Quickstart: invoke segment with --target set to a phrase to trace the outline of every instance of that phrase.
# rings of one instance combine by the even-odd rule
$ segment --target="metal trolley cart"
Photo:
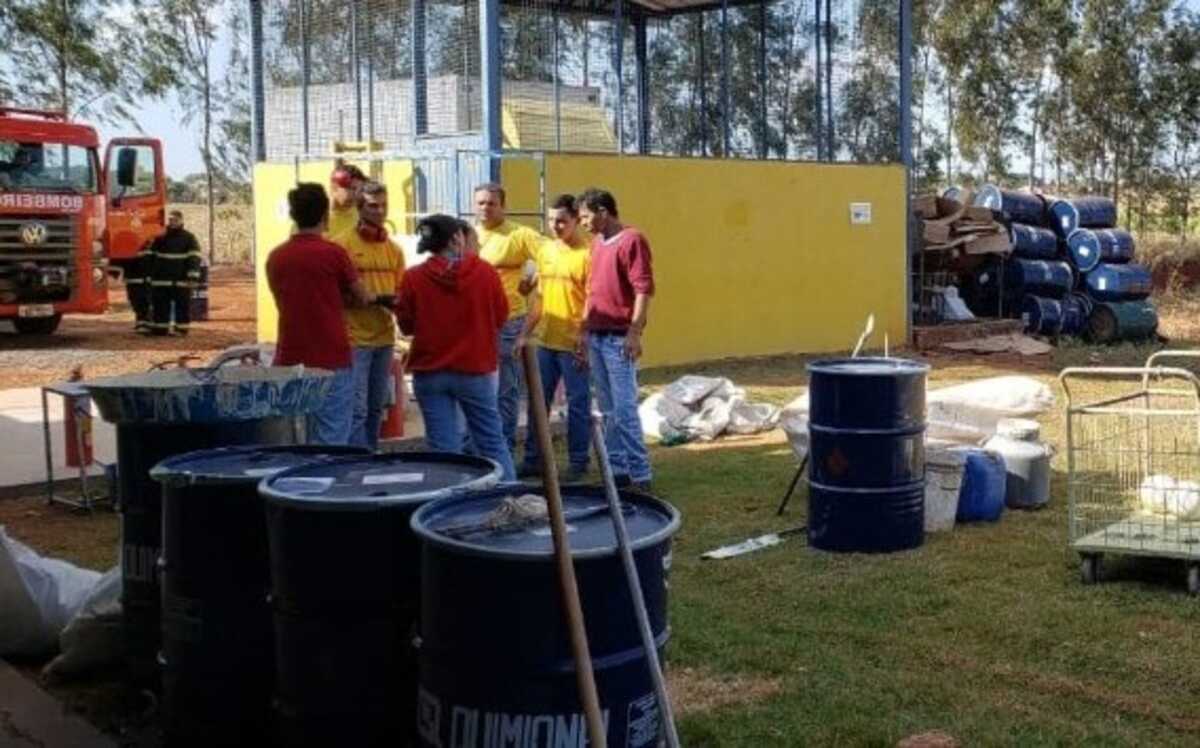
[[[1066,437],[1067,441],[1070,548],[1079,554],[1082,583],[1092,584],[1101,578],[1101,557],[1106,554],[1180,559],[1186,563],[1188,592],[1200,595],[1200,379],[1182,365],[1200,361],[1200,351],[1161,351],[1151,355],[1143,367],[1092,367],[1066,368],[1059,376],[1066,399]]]

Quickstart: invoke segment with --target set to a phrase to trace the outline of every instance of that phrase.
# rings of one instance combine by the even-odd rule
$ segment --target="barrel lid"
[[[505,529],[487,529],[486,522],[507,498],[515,498],[529,493],[529,487],[513,483],[485,492],[432,502],[420,508],[411,519],[411,528],[424,542],[467,554],[521,560],[543,560],[553,556],[553,543],[549,522],[544,520],[518,524]],[[617,542],[606,495],[602,488],[568,487],[563,490],[563,507],[572,557],[576,559],[596,558],[615,554]],[[668,503],[647,495],[623,491],[619,495],[632,551],[666,541],[678,531],[681,521],[679,512]]]
[[[902,358],[886,357],[860,357],[856,358],[823,359],[809,363],[806,368],[809,373],[854,376],[884,376],[925,374],[930,370],[930,366],[922,362]]]
[[[1011,458],[1024,459],[1036,459],[1049,456],[1050,450],[1048,446],[1038,442],[1024,441],[998,434],[987,441],[984,446],[986,450],[995,452],[1005,459]]]
[[[1079,220],[1078,212],[1074,204],[1067,200],[1058,199],[1052,202],[1050,206],[1050,211],[1056,223],[1059,232],[1063,235],[1067,235],[1078,228]]]
[[[486,458],[439,452],[401,452],[333,460],[295,467],[266,478],[259,490],[267,503],[312,511],[374,510],[399,505],[417,504],[466,492],[491,488],[499,482],[502,470],[498,464]]]
[[[332,372],[300,366],[288,367],[231,366],[214,368],[181,368],[93,379],[80,383],[93,398],[104,420],[118,424],[209,424],[305,415],[318,409],[332,380]]]
[[[974,194],[974,203],[976,206],[983,207],[996,211],[1002,210],[1003,206],[1003,194],[998,186],[991,184],[985,184]]]
[[[155,466],[150,472],[151,478],[168,485],[217,484],[234,484],[257,483],[263,478],[285,470],[317,461],[343,458],[354,455],[368,455],[371,451],[360,447],[325,445],[286,445],[282,446],[261,446],[233,447],[199,450],[171,457]]]
[[[1030,419],[1010,418],[1004,418],[997,421],[996,435],[1014,439],[1020,441],[1034,441],[1040,436],[1040,426],[1038,422]]]

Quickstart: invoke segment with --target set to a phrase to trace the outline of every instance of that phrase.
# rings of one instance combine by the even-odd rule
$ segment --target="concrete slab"
[[[0,660],[0,720],[0,745],[15,748],[34,748],[56,746],[67,748],[117,748],[117,743],[81,718],[67,711],[63,705],[5,662]]]

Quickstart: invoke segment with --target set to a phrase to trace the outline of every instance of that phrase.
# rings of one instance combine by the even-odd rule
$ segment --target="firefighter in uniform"
[[[151,295],[150,276],[152,261],[150,250],[151,242],[145,242],[134,258],[124,266],[124,281],[127,297],[135,316],[135,331],[142,334],[150,334],[152,330],[151,325]]]
[[[168,214],[167,231],[152,242],[149,253],[152,259],[151,287],[153,320],[151,328],[154,335],[169,335],[172,331],[172,317],[174,320],[174,333],[187,336],[190,324],[190,304],[192,289],[200,282],[202,254],[196,237],[183,227],[183,217],[181,211],[173,210]]]

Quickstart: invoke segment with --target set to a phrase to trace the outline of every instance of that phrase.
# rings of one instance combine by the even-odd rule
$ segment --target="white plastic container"
[[[927,447],[926,456],[925,516],[924,526],[925,532],[942,532],[952,530],[954,526],[967,455],[963,451]]]
[[[1033,509],[1048,505],[1050,488],[1050,462],[1053,451],[1047,444],[1021,441],[1005,436],[996,435],[986,443],[985,449],[996,452],[1003,457],[1006,468],[1006,505],[1011,508]]]

